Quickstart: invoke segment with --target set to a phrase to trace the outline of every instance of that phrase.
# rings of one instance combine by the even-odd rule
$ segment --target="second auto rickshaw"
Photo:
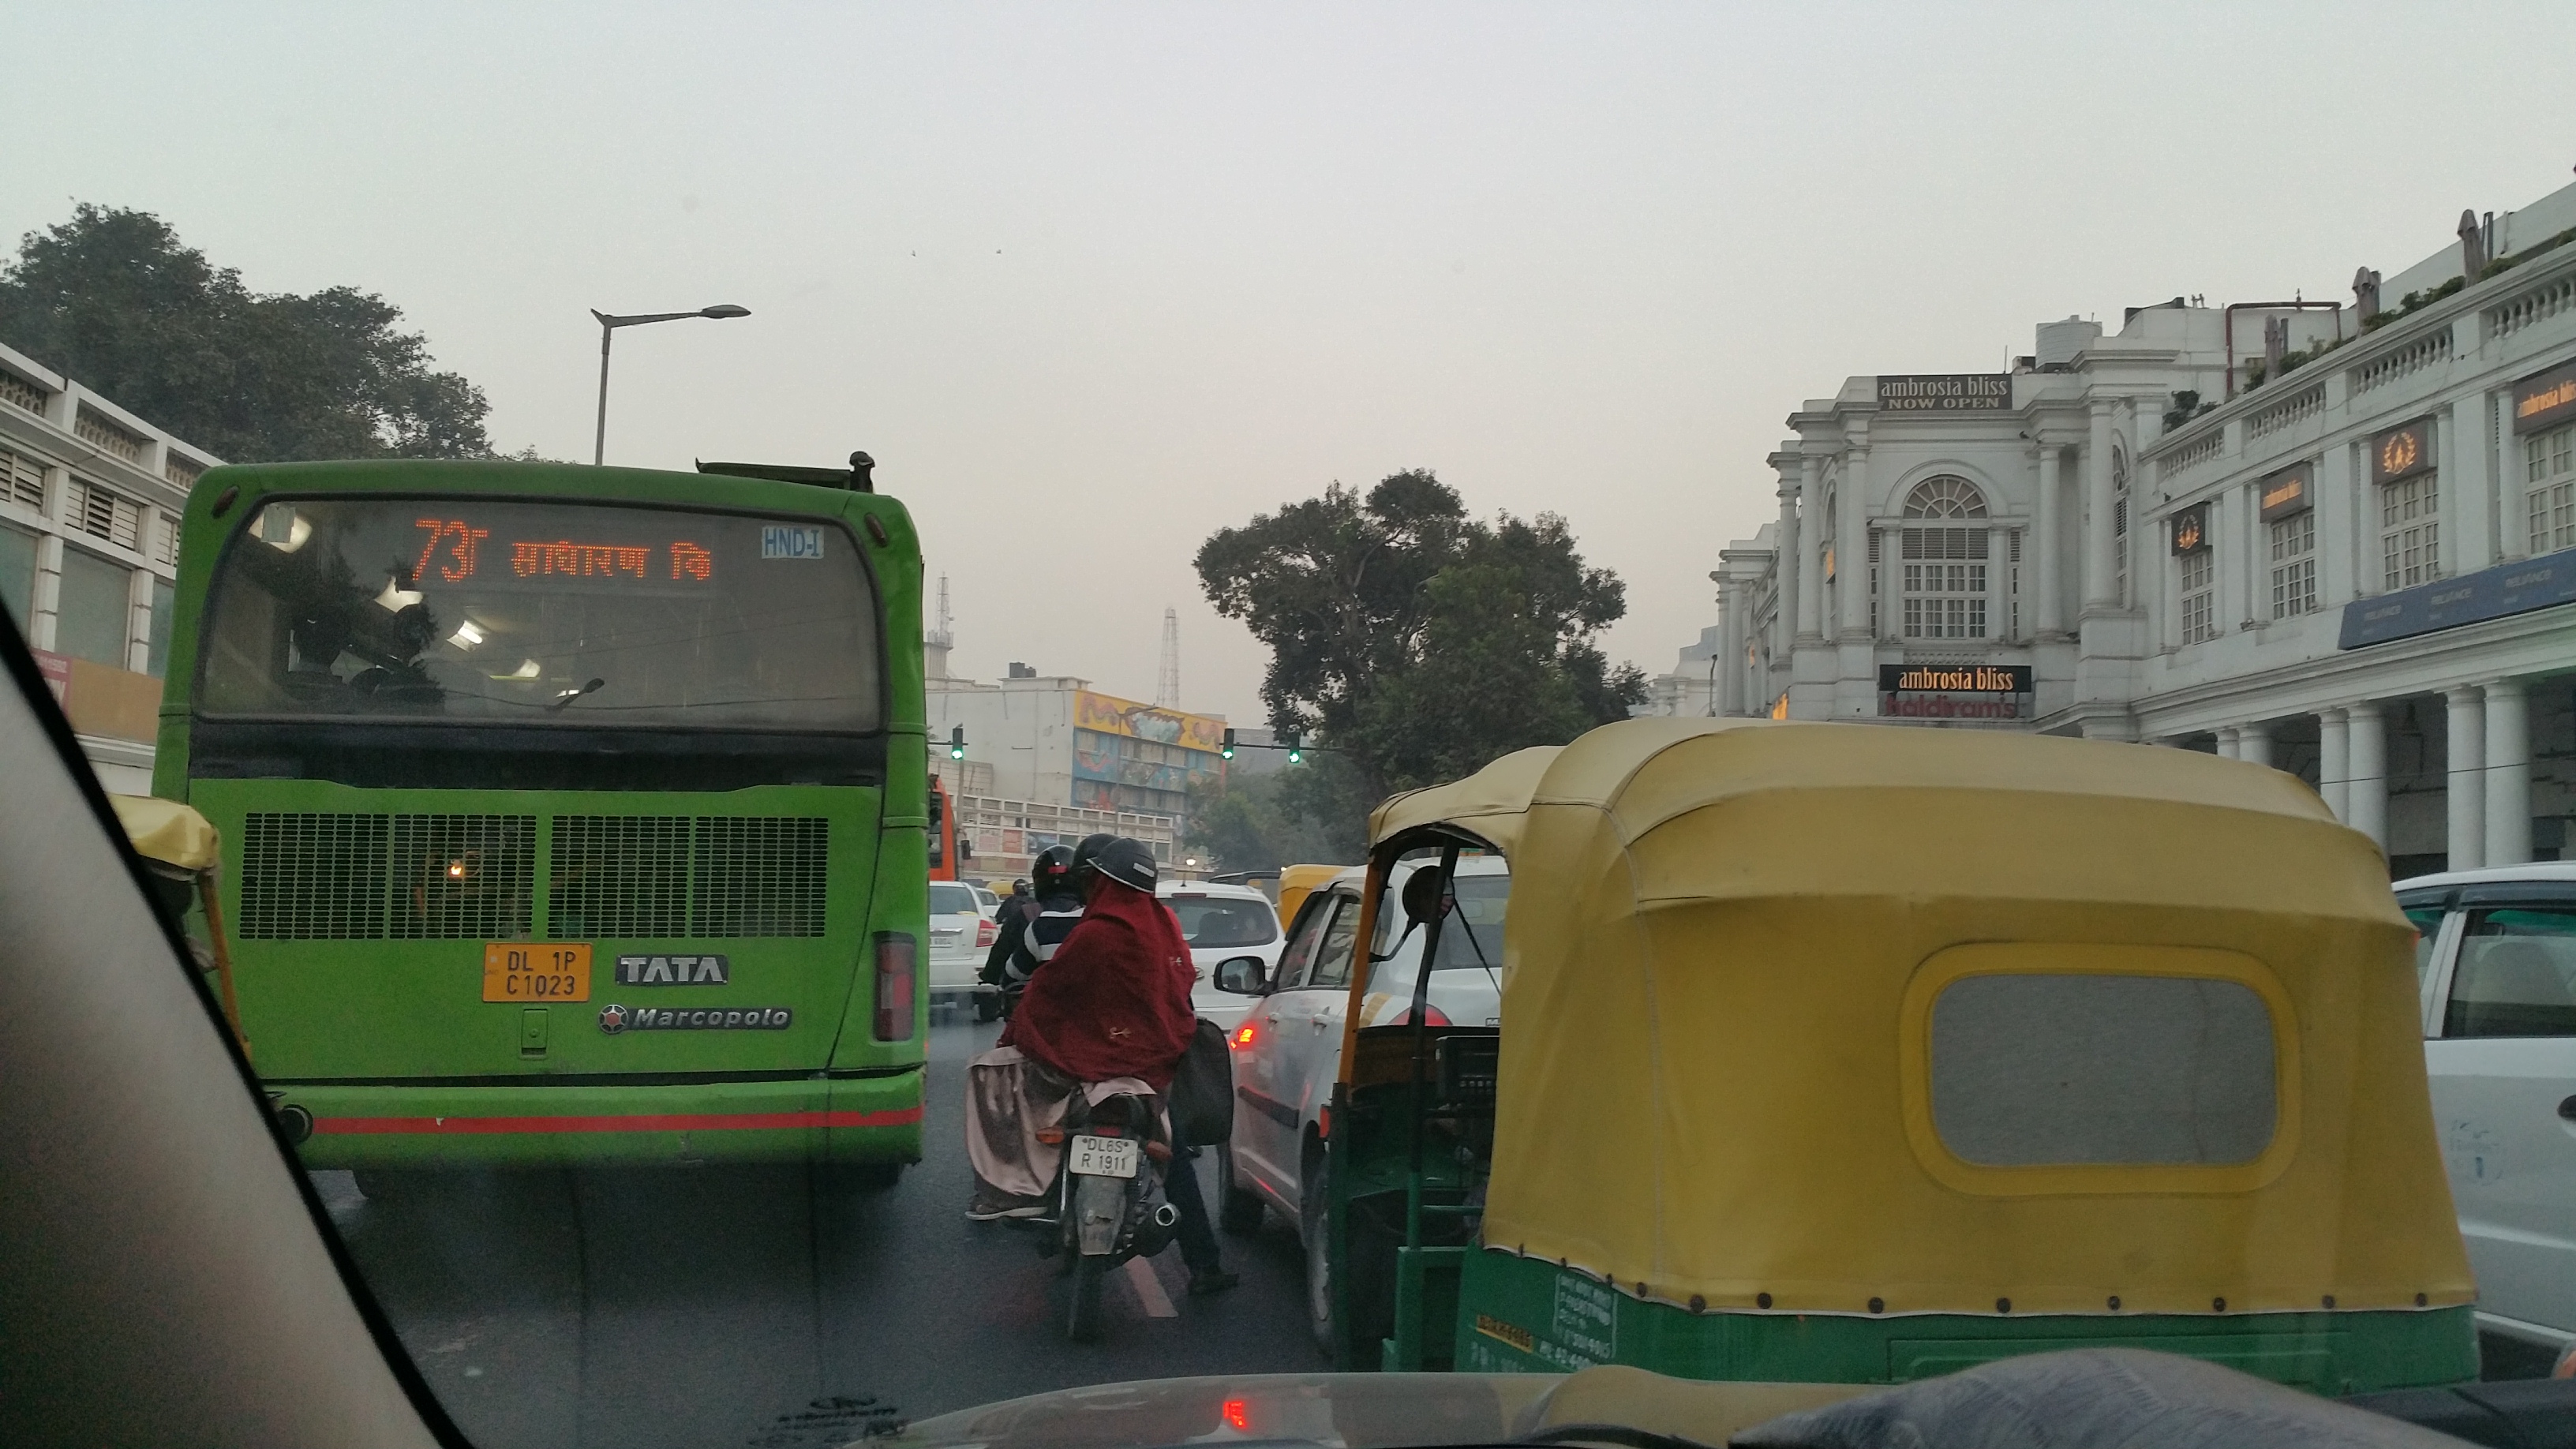
[[[2291,775],[2178,750],[2017,735],[1766,722],[1634,720],[1503,758],[1466,781],[1392,798],[1373,816],[1368,899],[1377,910],[1396,861],[1497,850],[1512,868],[1500,1030],[1408,1025],[1350,1029],[1327,1133],[1337,1360],[1345,1367],[1552,1371],[1613,1362],[1699,1379],[1901,1382],[2047,1348],[2124,1345],[2190,1354],[2286,1383],[2338,1393],[2475,1378],[2473,1289],[2435,1146],[2418,1035],[2410,927],[2394,905],[2381,856]],[[1407,877],[1407,916],[1441,930],[1440,868]],[[1353,972],[1351,1024],[1369,983]]]

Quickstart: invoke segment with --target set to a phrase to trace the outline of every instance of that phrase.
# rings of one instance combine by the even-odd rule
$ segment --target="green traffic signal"
[[[962,724],[952,727],[949,751],[952,760],[964,761],[966,751],[965,735]]]
[[[1301,734],[1291,733],[1285,737],[1287,762],[1293,764],[1302,763]]]
[[[1236,732],[1230,728],[1224,730],[1219,753],[1222,759],[1230,760],[1234,757],[1236,745]]]

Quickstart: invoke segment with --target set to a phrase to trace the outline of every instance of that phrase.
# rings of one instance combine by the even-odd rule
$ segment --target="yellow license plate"
[[[487,943],[484,952],[482,999],[487,1002],[586,1002],[591,996],[592,946],[587,943],[538,944],[519,942]]]

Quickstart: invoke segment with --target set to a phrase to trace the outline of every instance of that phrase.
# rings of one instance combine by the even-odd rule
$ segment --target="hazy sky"
[[[1205,605],[1189,561],[1208,532],[1342,481],[1432,467],[1478,512],[1565,513],[1589,558],[1625,578],[1631,607],[1609,650],[1660,673],[1708,621],[1716,550],[1776,511],[1764,458],[1792,408],[1858,372],[1997,370],[2040,320],[2170,298],[2338,297],[2363,262],[2391,274],[2445,242],[2461,208],[2511,209],[2570,180],[2576,17],[2565,5],[1279,5],[116,5],[12,6],[0,235],[61,221],[75,199],[148,209],[262,291],[353,284],[383,293],[490,397],[496,442],[589,457],[598,333],[585,308],[639,313],[734,301],[755,315],[622,333],[611,395],[610,460],[685,469],[693,457],[831,463],[864,446],[921,523],[931,572],[952,578],[960,672],[990,678],[1015,658],[1150,699],[1165,605],[1180,607],[1185,702],[1256,723],[1263,652]]]

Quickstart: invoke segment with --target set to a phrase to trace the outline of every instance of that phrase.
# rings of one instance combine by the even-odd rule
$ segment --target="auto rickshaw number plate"
[[[1101,1137],[1077,1133],[1069,1141],[1071,1155],[1069,1170],[1075,1174],[1133,1179],[1137,1174],[1139,1161],[1138,1143],[1131,1139]]]
[[[586,1002],[591,996],[592,946],[588,943],[559,943],[497,942],[484,945],[482,1000],[489,1002]]]

